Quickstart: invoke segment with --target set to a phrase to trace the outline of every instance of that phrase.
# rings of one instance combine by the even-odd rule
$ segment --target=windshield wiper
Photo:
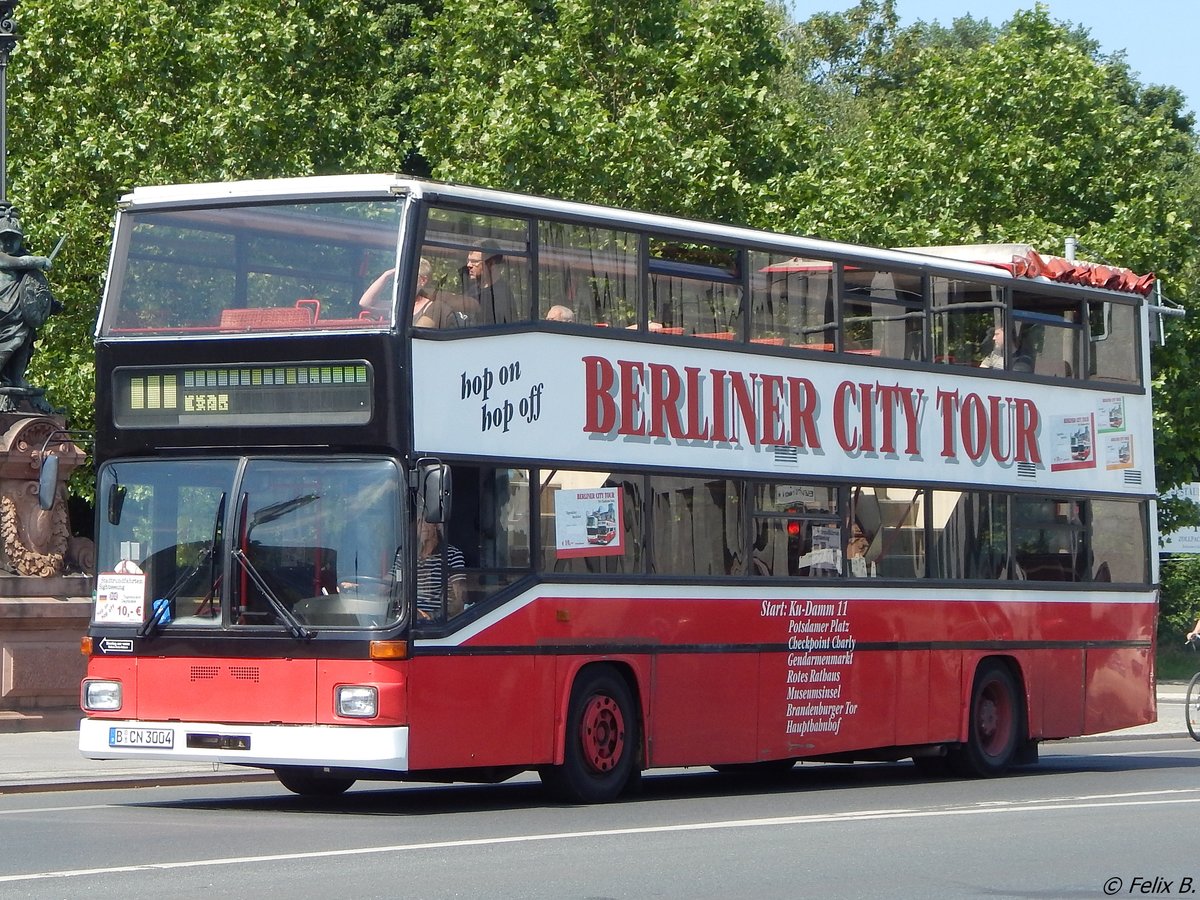
[[[274,521],[292,512],[320,499],[320,495],[314,493],[293,498],[273,504],[256,511],[251,518],[249,530],[253,530],[256,526]]]
[[[274,593],[248,558],[243,550],[239,548],[232,553],[232,557],[238,562],[267,600],[270,606],[283,621],[292,635],[299,640],[310,640],[318,633],[305,627]]]
[[[211,544],[201,552],[197,560],[182,573],[167,592],[153,601],[152,613],[149,619],[140,626],[137,633],[139,637],[153,636],[157,633],[161,625],[169,620],[170,604],[187,583],[198,573],[205,564],[215,557],[215,544]]]
[[[170,606],[170,591],[167,596],[161,599],[165,601],[160,603],[156,600],[152,606],[152,611],[149,619],[140,626],[137,632],[137,637],[150,637],[157,634],[160,626],[169,614]],[[173,590],[177,590],[182,581],[177,583]]]

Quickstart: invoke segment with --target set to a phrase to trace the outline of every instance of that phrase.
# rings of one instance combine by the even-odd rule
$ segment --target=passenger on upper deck
[[[499,246],[494,241],[483,241],[477,248],[469,252],[466,265],[468,278],[467,294],[479,304],[481,324],[499,324],[525,318],[519,314],[512,291],[497,270],[503,259]]]
[[[413,324],[418,327],[434,328],[459,327],[467,324],[467,316],[431,294],[430,282],[432,277],[432,266],[426,258],[422,257],[418,265],[417,287],[412,316]],[[371,284],[360,299],[359,307],[381,318],[385,318],[395,277],[395,268],[386,271]]]
[[[1005,364],[1005,328],[1001,325],[995,327],[991,341],[992,345],[989,353],[980,361],[979,366],[985,368],[1003,369]]]
[[[370,284],[358,302],[360,309],[375,318],[381,319],[386,317],[392,294],[396,271],[393,267],[384,272]]]
[[[1005,348],[1007,343],[1013,347],[1012,356],[1008,363],[1009,368],[1016,372],[1033,372],[1033,356],[1032,341],[1033,329],[1029,327],[1024,328],[1019,338],[1010,341],[1005,338],[1009,334],[1003,326],[996,326],[993,333],[990,352],[980,361],[979,366],[984,368],[1005,369]]]
[[[573,311],[568,307],[564,305],[553,305],[547,312],[545,319],[547,321],[567,323],[573,323],[575,319]]]

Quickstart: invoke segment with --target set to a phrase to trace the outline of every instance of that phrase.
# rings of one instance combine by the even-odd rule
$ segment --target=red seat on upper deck
[[[221,310],[220,328],[224,330],[277,330],[311,326],[315,320],[314,310],[310,305],[301,306],[272,308],[238,308]]]

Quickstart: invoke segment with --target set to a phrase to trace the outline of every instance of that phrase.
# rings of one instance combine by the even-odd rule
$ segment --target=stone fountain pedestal
[[[92,578],[94,547],[89,539],[72,537],[66,503],[66,479],[86,459],[82,449],[54,434],[66,428],[60,416],[0,412],[0,732],[75,729],[79,720],[79,685],[87,666],[79,646],[91,616]],[[59,483],[51,510],[39,509],[37,494],[41,458],[49,437],[48,451],[59,456]]]

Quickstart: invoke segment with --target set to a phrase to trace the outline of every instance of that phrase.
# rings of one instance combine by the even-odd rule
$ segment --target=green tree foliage
[[[1200,417],[1200,379],[1196,375],[1196,361],[1200,359],[1200,242],[1193,237],[1191,250],[1177,266],[1164,266],[1166,297],[1187,309],[1187,318],[1168,320],[1166,345],[1156,349],[1154,358],[1155,382],[1155,434],[1159,488],[1163,490],[1182,483],[1200,480],[1200,443],[1196,439]],[[1174,189],[1178,211],[1176,219],[1182,222],[1200,223],[1200,155],[1193,150],[1184,167],[1175,174]],[[1177,524],[1200,525],[1200,510],[1191,505],[1177,504],[1166,508],[1168,515],[1165,528]]]
[[[1188,554],[1176,554],[1164,560],[1161,572],[1162,585],[1158,631],[1160,644],[1168,646],[1182,644],[1185,635],[1190,632],[1200,616],[1200,557]]]
[[[23,38],[12,55],[8,72],[9,198],[22,212],[29,246],[46,254],[60,234],[69,238],[49,278],[66,309],[44,327],[29,375],[34,384],[49,386],[49,401],[66,409],[72,427],[90,427],[93,405],[92,335],[106,266],[113,209],[121,193],[139,184],[337,172],[354,164],[377,139],[367,112],[374,83],[390,55],[378,39],[373,20],[357,0],[237,0],[127,0],[99,5],[81,0],[25,0],[17,15]]]
[[[1170,188],[1171,171],[1183,160],[1176,122],[1159,108],[1143,109],[1121,94],[1132,87],[1107,65],[1080,47],[1066,27],[1053,24],[1041,9],[1016,15],[994,41],[975,47],[937,44],[920,48],[906,65],[912,68],[897,87],[866,97],[870,126],[853,132],[853,142],[831,133],[826,152],[792,180],[806,197],[818,189],[822,205],[796,210],[792,225],[802,230],[890,246],[926,244],[1017,241],[1055,252],[1072,233],[1095,254],[1136,269],[1177,265],[1190,250],[1191,232],[1177,217]]]
[[[763,188],[804,141],[771,89],[784,60],[777,34],[783,20],[758,0],[648,0],[638,4],[571,0],[447,0],[440,14],[427,21],[420,38],[429,49],[431,83],[411,88],[422,130],[421,149],[437,177],[740,223],[762,219]]]
[[[375,122],[378,138],[369,149],[367,168],[398,171],[423,177],[430,176],[429,162],[419,153],[420,133],[415,121],[414,101],[430,84],[433,56],[419,34],[426,24],[442,11],[442,0],[361,0],[374,19],[382,39],[381,56],[387,57],[389,75],[379,78],[371,88],[367,114]]]
[[[923,39],[923,31],[899,32],[894,0],[861,0],[858,4],[841,13],[820,12],[789,28],[784,36],[799,87],[815,86],[828,93],[862,95],[892,82],[901,67],[897,62],[905,55],[904,48]]]

